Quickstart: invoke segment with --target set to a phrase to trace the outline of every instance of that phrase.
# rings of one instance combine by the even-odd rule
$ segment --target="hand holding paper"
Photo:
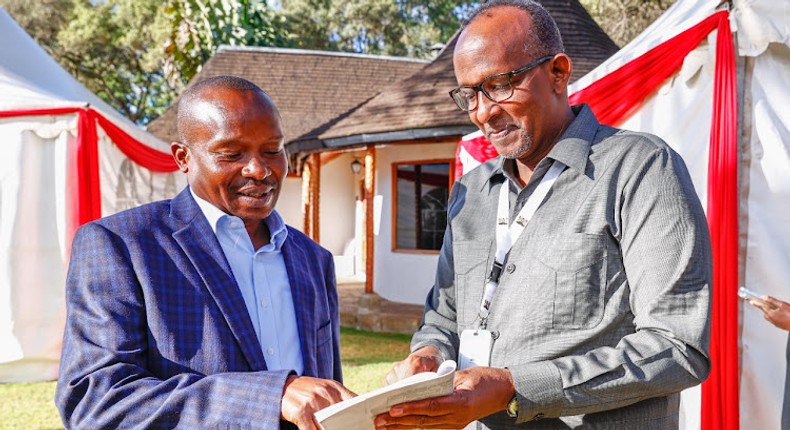
[[[293,423],[301,429],[320,429],[313,416],[314,412],[331,404],[347,399],[351,399],[355,394],[336,381],[304,376],[300,377],[291,376],[287,379],[284,390],[281,407],[281,418]]]
[[[449,360],[442,363],[436,372],[426,372],[415,374],[390,385],[330,406],[315,413],[315,419],[322,425],[325,430],[374,430],[373,420],[375,416],[389,410],[389,408],[397,404],[435,397],[445,396],[453,392],[453,377],[456,367],[456,362]]]
[[[444,360],[440,351],[434,346],[428,345],[413,352],[405,359],[394,364],[392,368],[385,377],[385,381],[387,385],[392,384],[400,380],[415,374],[426,372],[436,372],[440,365]]]

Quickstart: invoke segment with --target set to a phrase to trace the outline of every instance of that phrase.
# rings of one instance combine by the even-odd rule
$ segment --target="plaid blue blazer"
[[[92,222],[81,227],[74,238],[66,288],[67,315],[56,401],[66,428],[87,429],[186,428],[195,429],[273,429],[291,426],[280,421],[281,396],[289,371],[269,371],[242,296],[215,235],[187,188],[172,200],[152,203]],[[291,227],[282,250],[291,286],[300,339],[305,375],[341,381],[338,302],[331,254]]]

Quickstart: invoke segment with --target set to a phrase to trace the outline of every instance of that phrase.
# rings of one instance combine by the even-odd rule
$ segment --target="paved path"
[[[338,285],[339,304],[341,321],[341,326],[355,328],[368,331],[413,334],[418,328],[423,312],[423,306],[389,301],[382,298],[376,294],[364,294],[364,282],[341,282]]]

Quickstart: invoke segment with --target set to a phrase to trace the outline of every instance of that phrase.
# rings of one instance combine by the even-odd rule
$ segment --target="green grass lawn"
[[[345,384],[351,390],[357,393],[364,393],[380,387],[384,377],[394,361],[402,360],[408,353],[410,336],[393,334],[374,333],[348,329],[341,329],[341,353]],[[53,402],[56,382],[0,384],[0,430],[18,429],[23,430],[62,429],[63,427]]]

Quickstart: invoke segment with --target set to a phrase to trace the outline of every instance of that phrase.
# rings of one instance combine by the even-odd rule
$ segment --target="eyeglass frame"
[[[501,103],[511,98],[515,92],[512,80],[513,76],[526,72],[554,58],[554,55],[548,55],[537,59],[519,68],[509,72],[502,72],[489,75],[482,80],[479,84],[471,86],[461,86],[449,91],[449,94],[458,108],[465,112],[470,112],[476,110],[479,104],[475,103],[475,108],[464,109],[454,95],[459,94],[462,89],[471,89],[475,91],[475,100],[477,100],[477,94],[481,92],[490,100],[495,103]],[[482,87],[489,79],[505,76],[511,91],[510,95],[500,100],[496,100]]]

